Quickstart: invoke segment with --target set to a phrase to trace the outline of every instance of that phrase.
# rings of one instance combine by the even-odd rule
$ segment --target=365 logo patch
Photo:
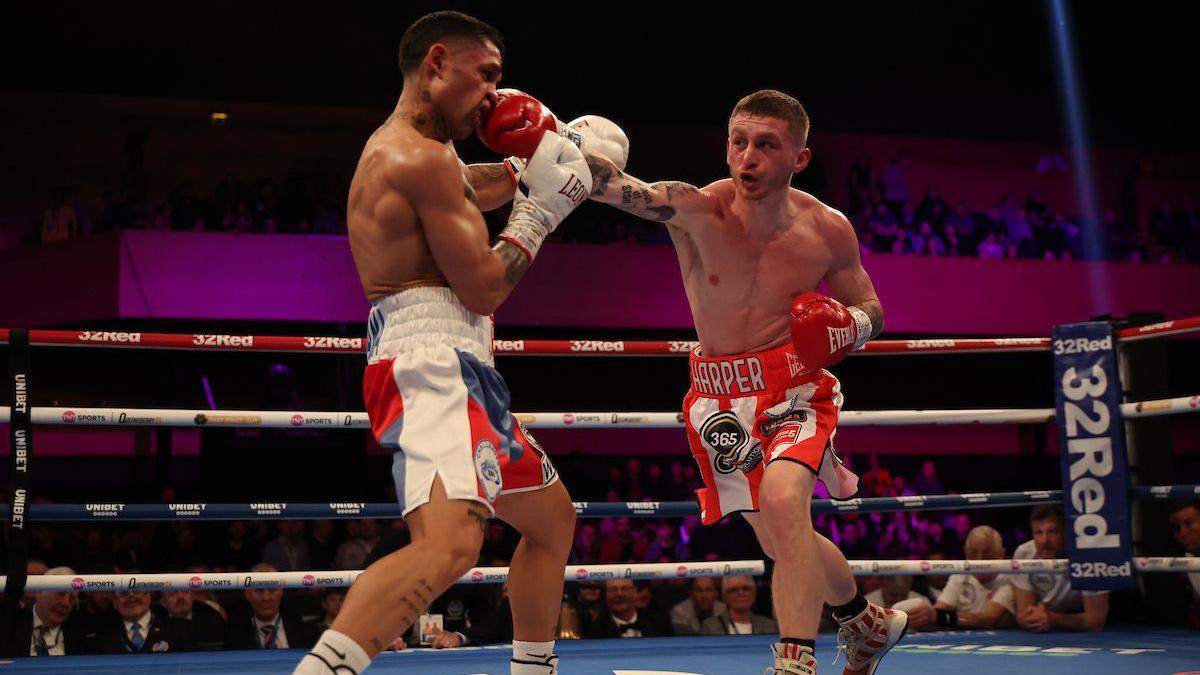
[[[710,416],[701,427],[700,435],[705,443],[713,449],[716,454],[714,461],[714,467],[719,473],[728,474],[740,468],[744,471],[749,471],[761,461],[761,451],[758,451],[758,461],[753,461],[752,450],[745,459],[740,459],[741,454],[750,439],[748,434],[732,411],[723,411]]]

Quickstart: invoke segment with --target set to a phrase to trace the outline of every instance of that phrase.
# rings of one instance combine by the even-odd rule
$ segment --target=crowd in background
[[[931,186],[916,195],[905,156],[900,154],[878,169],[866,155],[859,158],[845,175],[847,203],[836,204],[853,222],[863,253],[883,254],[1060,260],[1097,259],[1142,263],[1200,263],[1200,211],[1190,197],[1161,201],[1143,229],[1128,216],[1111,209],[1104,210],[1093,224],[1059,204],[1049,204],[1040,192],[999,194],[991,205],[970,205]],[[19,239],[25,243],[52,242],[123,229],[318,234],[344,234],[346,181],[331,174],[314,175],[290,174],[281,184],[271,179],[242,180],[230,175],[210,193],[199,192],[189,180],[181,183],[159,202],[135,196],[139,191],[105,195],[101,201],[84,207],[75,189],[58,189],[44,212],[40,228],[31,228]],[[557,235],[564,241],[591,243],[629,242],[654,245],[670,242],[665,229],[609,209],[584,209]],[[815,185],[818,196],[826,190]]]
[[[281,590],[251,589],[213,593],[178,589],[165,592],[39,593],[0,605],[0,648],[4,656],[301,647],[309,645],[336,616],[345,593],[337,589]],[[78,573],[357,570],[409,541],[403,520],[234,521],[226,523],[34,524],[30,546],[30,574],[74,575]],[[626,579],[568,584],[560,622],[560,637],[628,637],[697,633],[774,633],[768,576],[642,582]],[[1004,528],[995,511],[940,511],[816,516],[816,529],[839,545],[849,559],[960,559],[969,554],[984,558],[1065,557],[1065,531],[1060,507],[1037,507],[1031,519],[1019,514]],[[764,557],[745,522],[735,516],[714,527],[702,527],[697,518],[580,518],[570,556],[570,564],[758,559]],[[420,623],[392,647],[422,646],[447,647],[512,640],[512,627],[505,585],[459,585],[434,601],[427,612],[437,624]],[[684,500],[699,483],[692,462],[628,457],[607,474],[608,501]],[[914,629],[933,627],[939,600],[947,586],[957,594],[968,580],[931,576],[860,576],[861,589],[877,604],[912,608]],[[898,475],[875,455],[861,471],[861,496],[935,495],[949,492],[935,461],[924,461],[915,476]],[[996,596],[995,626],[1019,626],[1034,630],[1086,625],[1061,623],[1014,587]],[[487,566],[508,566],[517,543],[516,533],[501,521],[489,522],[478,563]],[[1176,540],[1183,554],[1200,555],[1200,506],[1181,503],[1170,517]],[[1181,620],[1200,629],[1200,575],[1180,576],[1181,598],[1191,599]],[[1080,616],[1088,617],[1094,602],[1074,591]],[[1101,613],[1093,629],[1102,628],[1108,616],[1107,595]],[[161,499],[175,503],[179,496],[167,487]],[[1047,592],[1035,578],[1026,593]],[[1003,576],[985,584],[1009,584]]]

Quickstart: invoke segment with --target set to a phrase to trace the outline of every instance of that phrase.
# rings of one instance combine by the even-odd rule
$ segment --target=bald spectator
[[[1053,629],[1066,630],[1102,630],[1106,622],[1109,608],[1109,596],[1107,591],[1080,591],[1072,588],[1068,575],[1050,573],[1011,575],[1016,597],[1016,620],[1021,627],[1034,632],[1045,632]],[[1041,505],[1033,509],[1030,520],[1033,539],[1018,546],[1014,553],[1014,559],[1058,559],[1066,553],[1063,508],[1057,505]]]
[[[922,606],[909,612],[909,628],[916,630],[933,628],[952,629],[957,627],[990,629],[1015,627],[1015,600],[1011,582],[1001,574],[953,574],[950,578],[934,607]],[[969,531],[964,548],[964,555],[967,560],[1001,560],[1007,556],[1001,535],[993,527],[979,526]]]
[[[692,580],[689,598],[675,605],[670,612],[671,622],[676,635],[692,635],[700,633],[702,621],[725,612],[725,604],[718,599],[718,588],[715,578],[701,577]]]
[[[0,657],[30,657],[75,655],[85,653],[85,632],[75,612],[78,604],[78,593],[71,591],[59,592],[43,591],[30,593],[26,596],[31,606],[24,607],[18,604],[6,601],[0,604]],[[58,567],[49,570],[41,569],[36,573],[57,576],[75,576],[74,570],[66,567]]]
[[[231,613],[227,628],[225,649],[282,649],[311,647],[317,639],[313,627],[303,623],[298,616],[290,612],[281,611],[283,588],[246,588],[243,594],[247,605],[239,611]],[[252,572],[279,572],[273,565],[261,563],[252,568]]]
[[[622,638],[672,635],[671,621],[666,614],[649,607],[643,610],[636,609],[637,586],[644,583],[626,579],[617,579],[607,581],[605,588],[605,607],[594,621],[583,620],[581,627],[584,637],[593,638]]]
[[[776,634],[779,630],[775,620],[752,612],[756,597],[757,588],[752,577],[746,576],[734,576],[721,579],[722,597],[726,607],[726,611],[702,621],[701,633],[712,635],[731,634]]]

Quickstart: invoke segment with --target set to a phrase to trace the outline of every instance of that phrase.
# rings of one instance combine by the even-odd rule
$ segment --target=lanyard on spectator
[[[13,463],[11,476],[12,492],[9,503],[9,555],[5,593],[11,600],[19,600],[25,593],[29,547],[28,523],[26,519],[27,505],[31,499],[29,464],[33,449],[29,391],[30,381],[30,350],[28,330],[11,330],[9,337],[9,358],[11,391],[12,399],[10,405],[10,439]]]

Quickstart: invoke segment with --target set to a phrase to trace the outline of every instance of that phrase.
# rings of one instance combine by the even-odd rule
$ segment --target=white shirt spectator
[[[1079,613],[1083,611],[1083,595],[1106,595],[1108,591],[1092,591],[1082,592],[1071,587],[1069,575],[1050,573],[1035,573],[1009,575],[1015,588],[1032,591],[1036,599],[1049,611],[1063,613]],[[1035,542],[1031,540],[1018,546],[1013,556],[1017,560],[1041,559],[1037,552]]]
[[[1187,575],[1191,586],[1194,592],[1198,595],[1200,595],[1200,572],[1195,573],[1190,573]],[[1185,557],[1197,557],[1190,553],[1185,553]]]
[[[865,599],[870,603],[889,609],[892,605],[885,604],[882,589],[877,589],[865,595]],[[919,599],[928,604],[928,598],[914,591],[910,590],[903,600]]]
[[[957,612],[982,613],[991,602],[1001,605],[1010,613],[1015,615],[1015,597],[1011,581],[999,575],[988,584],[982,584],[973,574],[955,574],[950,577],[937,602],[953,607]]]
[[[65,656],[65,647],[61,625],[51,628],[46,628],[43,639],[50,656]],[[40,616],[35,611],[33,614],[33,631],[31,639],[30,650],[29,656],[38,656],[37,650],[38,644],[38,635],[44,625]]]

